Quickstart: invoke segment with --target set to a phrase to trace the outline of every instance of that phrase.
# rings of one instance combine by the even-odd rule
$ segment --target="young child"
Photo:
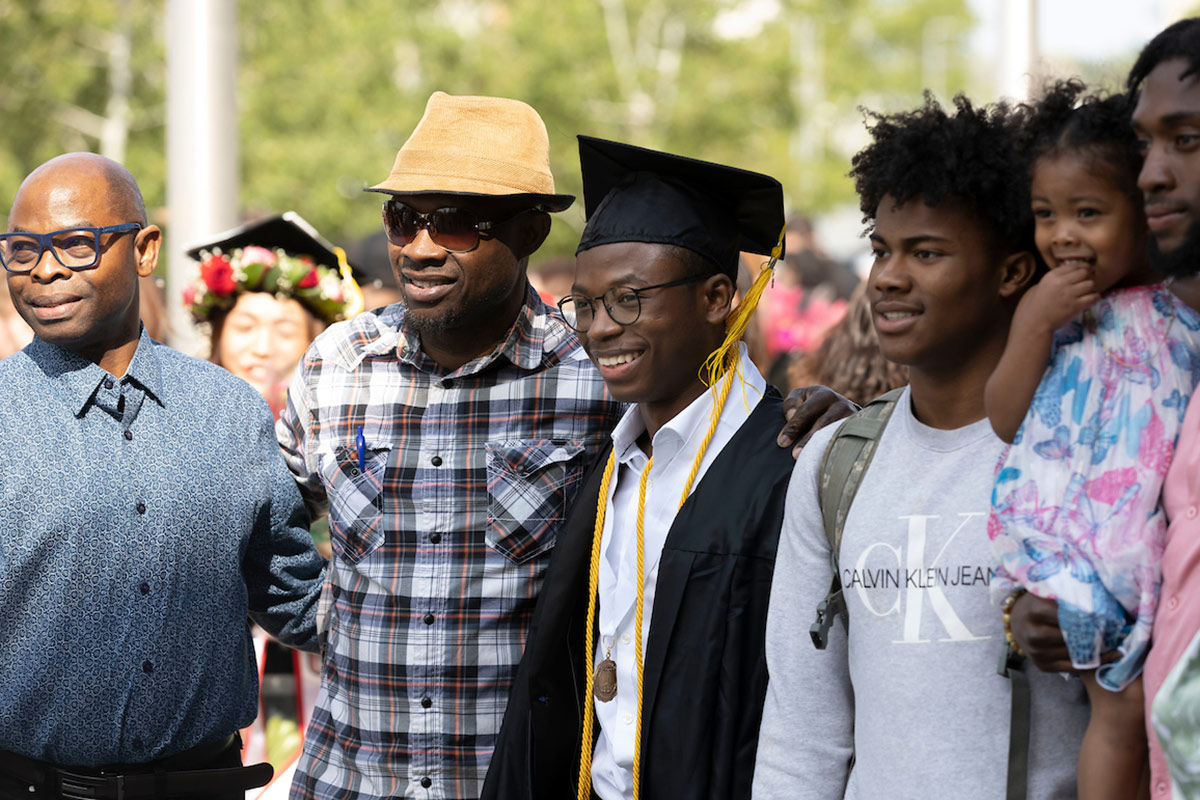
[[[1145,784],[1146,741],[1140,678],[1155,613],[1165,526],[1159,495],[1186,406],[1198,378],[1195,355],[1200,348],[1200,317],[1168,291],[1146,257],[1146,222],[1136,180],[1140,165],[1125,96],[1080,98],[1084,85],[1074,81],[1056,84],[1031,110],[1025,131],[1037,249],[1049,270],[1018,304],[1005,350],[985,389],[987,413],[995,432],[1011,445],[998,466],[988,530],[1000,566],[992,586],[994,596],[1004,596],[1006,612],[1022,591],[1057,601],[1059,621],[1072,662],[1082,673],[1093,710],[1077,766],[1080,798],[1135,798]],[[1116,660],[1101,665],[1102,655],[1115,650]]]

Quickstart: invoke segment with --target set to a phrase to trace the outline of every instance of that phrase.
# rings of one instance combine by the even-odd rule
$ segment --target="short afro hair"
[[[1019,132],[1018,145],[1030,179],[1036,162],[1043,157],[1056,157],[1072,152],[1093,157],[1097,165],[1109,167],[1108,177],[1140,207],[1143,201],[1136,182],[1142,161],[1136,138],[1129,123],[1133,105],[1133,96],[1129,94],[1086,94],[1086,86],[1080,79],[1057,81],[1047,86],[1037,101],[1024,107],[1025,121]]]
[[[1154,37],[1142,50],[1131,69],[1126,82],[1127,90],[1133,93],[1137,91],[1150,73],[1162,62],[1178,58],[1184,59],[1188,65],[1187,70],[1179,77],[1182,79],[1200,73],[1200,18],[1193,17],[1181,20],[1169,26]]]
[[[873,142],[853,157],[850,175],[854,180],[865,222],[872,222],[884,197],[889,195],[897,206],[918,198],[932,208],[948,201],[966,206],[980,221],[994,253],[1001,255],[1033,250],[1032,225],[1027,181],[1017,150],[1018,115],[1006,104],[976,107],[962,94],[954,98],[955,114],[948,114],[927,91],[923,105],[915,110],[893,114],[865,113]]]

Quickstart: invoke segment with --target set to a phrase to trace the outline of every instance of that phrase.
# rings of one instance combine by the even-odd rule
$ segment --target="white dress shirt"
[[[608,655],[616,664],[617,695],[607,704],[593,699],[601,729],[592,760],[593,790],[603,800],[615,800],[632,798],[632,770],[637,717],[637,681],[635,648],[633,638],[636,621],[636,525],[640,479],[649,459],[636,442],[646,429],[637,405],[627,411],[611,434],[618,463],[607,497],[598,580],[599,606],[599,639],[593,666]],[[679,509],[683,489],[710,423],[714,399],[712,390],[705,392],[659,430],[652,439],[653,463],[647,485],[643,527],[644,553],[643,660],[649,634],[659,561],[667,535]],[[742,381],[732,387],[691,489],[695,490],[710,465],[748,417],[765,392],[767,384],[739,342]]]

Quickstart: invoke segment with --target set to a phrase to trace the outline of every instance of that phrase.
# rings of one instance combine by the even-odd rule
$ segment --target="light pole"
[[[236,92],[237,22],[235,0],[168,0],[166,11],[167,100],[167,194],[169,231],[165,243],[168,271],[168,316],[173,347],[199,356],[200,339],[180,299],[182,289],[196,268],[184,252],[188,245],[208,235],[234,226],[239,220]]]

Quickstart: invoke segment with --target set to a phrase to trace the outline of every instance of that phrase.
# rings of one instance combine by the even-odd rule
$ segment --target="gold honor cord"
[[[644,605],[644,536],[643,532],[647,482],[653,463],[652,456],[646,463],[640,480],[636,527],[637,592],[635,611],[635,663],[637,679],[637,708],[632,776],[632,800],[639,799],[643,673],[642,632]],[[615,469],[616,454],[614,449],[607,462],[601,483],[591,552],[588,587],[589,595],[584,653],[590,654],[594,652],[592,633],[595,625],[598,597],[598,577],[602,537],[609,486]],[[680,509],[689,495],[706,451],[716,431],[724,405],[738,372],[736,368],[740,355],[736,349],[728,352],[725,378],[718,393],[708,429],[694,460],[679,502]],[[577,800],[589,800],[591,793],[591,768],[593,752],[594,713],[593,702],[595,665],[586,671],[584,696],[586,707],[584,712],[579,779]]]

